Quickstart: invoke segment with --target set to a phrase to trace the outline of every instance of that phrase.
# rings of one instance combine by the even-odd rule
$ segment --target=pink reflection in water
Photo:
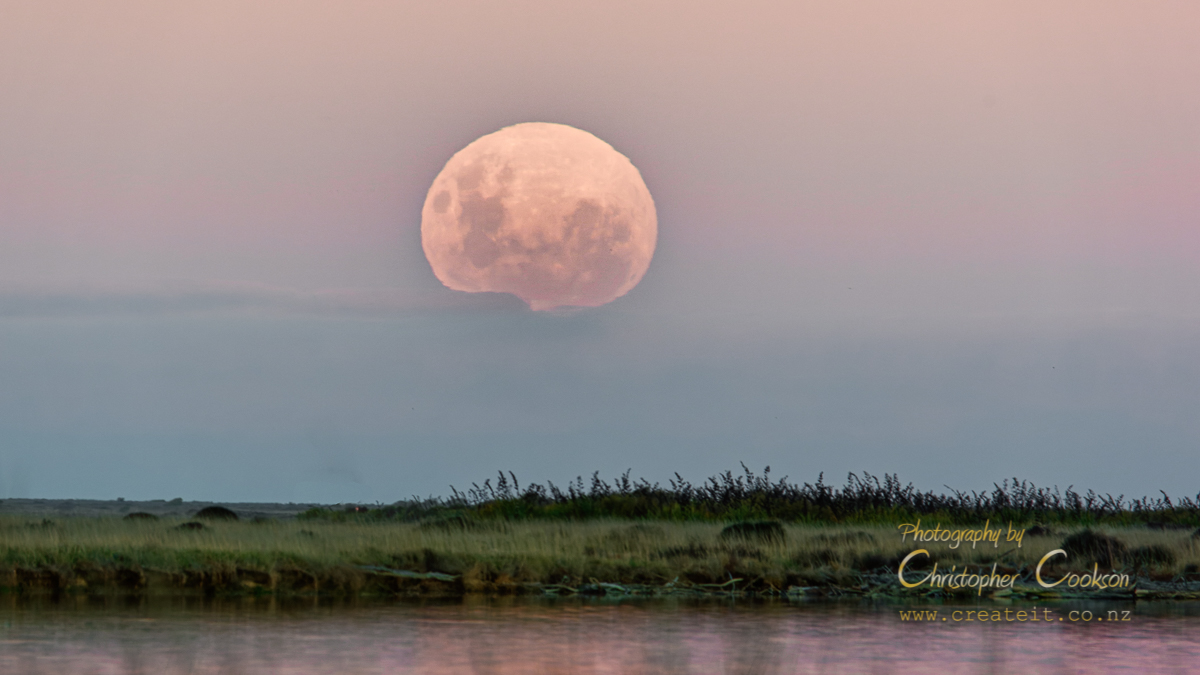
[[[917,623],[899,621],[897,606],[866,608],[842,605],[763,604],[474,601],[450,605],[280,605],[270,601],[228,604],[176,600],[128,605],[22,605],[10,598],[0,609],[0,674],[85,673],[90,675],[271,673],[277,675],[419,673],[1022,673],[1185,673],[1200,661],[1200,618],[1191,607],[1158,616],[1141,604],[1129,622]],[[1073,607],[1053,607],[1055,618]],[[1098,617],[1111,607],[1091,607]]]

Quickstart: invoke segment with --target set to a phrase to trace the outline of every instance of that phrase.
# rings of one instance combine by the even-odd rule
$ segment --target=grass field
[[[523,592],[537,585],[571,588],[597,583],[712,588],[738,578],[739,589],[774,593],[792,587],[854,587],[862,574],[894,574],[899,559],[916,548],[929,548],[942,568],[966,564],[1030,571],[1040,558],[1083,527],[1055,527],[1045,534],[1025,536],[1020,549],[1004,542],[948,550],[947,545],[903,543],[896,526],[780,524],[782,536],[722,536],[722,522],[610,519],[571,520],[557,519],[506,520],[453,516],[410,522],[365,518],[247,521],[205,521],[201,530],[178,529],[185,519],[62,518],[52,522],[7,514],[0,521],[0,584],[11,591],[98,592],[102,590],[311,593],[422,593]],[[1120,549],[1110,566],[1161,579],[1200,579],[1200,541],[1191,530],[1137,527],[1096,528],[1120,539]],[[1076,559],[1062,569],[1090,569],[1092,560]]]

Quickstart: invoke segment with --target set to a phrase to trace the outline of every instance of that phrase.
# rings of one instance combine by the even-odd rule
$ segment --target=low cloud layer
[[[0,288],[0,318],[96,317],[110,315],[147,315],[261,313],[284,315],[394,315],[401,312],[475,309],[519,310],[525,305],[511,295],[493,293],[471,294],[449,291],[418,293],[389,289],[345,289],[306,291],[257,285],[201,284],[180,284],[176,283],[137,287],[28,287]]]

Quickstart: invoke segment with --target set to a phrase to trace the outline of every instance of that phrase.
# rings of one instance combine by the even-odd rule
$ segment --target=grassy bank
[[[47,520],[11,514],[0,515],[0,587],[16,592],[143,592],[321,594],[432,594],[617,591],[778,593],[800,588],[842,593],[900,593],[896,570],[903,557],[917,548],[930,548],[932,557],[913,561],[910,570],[936,561],[942,569],[997,565],[1001,573],[1019,574],[1026,582],[1043,554],[1062,547],[1072,554],[1048,568],[1048,573],[1086,572],[1094,564],[1128,573],[1145,586],[1167,584],[1200,592],[1200,498],[1126,498],[1039,487],[1013,479],[984,492],[923,493],[891,476],[850,475],[843,487],[771,479],[769,469],[758,476],[744,467],[741,475],[727,472],[696,486],[677,476],[667,487],[623,476],[610,483],[594,475],[589,485],[580,478],[561,489],[552,483],[521,485],[511,473],[450,496],[369,507],[315,508],[293,519],[208,520],[198,523],[178,514],[159,518],[63,517]],[[949,527],[1029,527],[1022,546],[919,545],[902,541],[896,526],[917,521]],[[738,522],[770,523],[737,533],[725,529]]]
[[[894,523],[870,525],[783,524],[765,534],[722,535],[726,523],[699,521],[505,519],[443,514],[417,523],[356,516],[335,520],[204,521],[202,529],[180,529],[185,519],[64,518],[53,522],[13,516],[0,517],[0,585],[12,592],[94,593],[111,591],[229,593],[437,594],[602,591],[605,583],[657,589],[730,590],[784,593],[788,588],[858,589],[892,579],[899,560],[918,546],[902,542]],[[1121,549],[1111,564],[1148,580],[1200,581],[1200,539],[1190,530],[1137,527],[1101,528],[1118,539]],[[1028,533],[1022,546],[933,547],[941,567],[967,564],[1030,572],[1044,553],[1062,546],[1065,539],[1082,528],[1057,526]],[[1079,558],[1077,568],[1082,572],[1092,561]]]

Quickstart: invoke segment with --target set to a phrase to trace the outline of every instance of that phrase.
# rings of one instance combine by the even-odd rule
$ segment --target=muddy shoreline
[[[557,584],[519,582],[474,570],[458,575],[348,566],[318,574],[295,568],[263,570],[214,568],[174,572],[141,567],[102,567],[87,565],[71,569],[14,567],[0,572],[0,595],[81,596],[136,595],[194,597],[274,596],[279,597],[449,598],[471,596],[517,596],[633,598],[702,597],[751,598],[774,597],[815,600],[870,600],[904,602],[934,602],[975,600],[1001,602],[1076,600],[1137,601],[1163,600],[1200,601],[1200,582],[1160,582],[1141,577],[1131,588],[1104,592],[1076,592],[1049,590],[1025,582],[1013,588],[980,593],[975,589],[904,589],[894,574],[860,574],[851,585],[833,584],[777,588],[761,579],[734,579],[722,584],[701,584],[677,579],[662,585],[608,582],[592,579],[585,583],[565,581]]]

